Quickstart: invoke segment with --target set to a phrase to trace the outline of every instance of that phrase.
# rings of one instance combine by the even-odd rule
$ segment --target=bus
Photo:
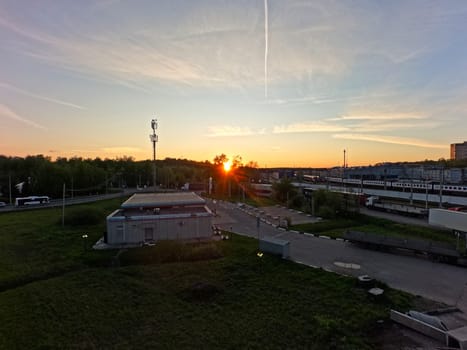
[[[28,196],[30,197],[26,197],[16,198],[15,202],[15,206],[19,206],[32,205],[46,204],[50,202],[50,198],[47,196]]]

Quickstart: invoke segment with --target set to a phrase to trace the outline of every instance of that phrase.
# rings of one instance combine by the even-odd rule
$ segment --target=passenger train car
[[[326,181],[329,183],[334,184],[346,185],[358,187],[382,189],[397,191],[427,192],[436,194],[442,192],[444,194],[448,195],[467,196],[467,185],[441,184],[437,182],[428,182],[413,180],[374,180],[350,179],[345,179],[337,177],[326,177]]]

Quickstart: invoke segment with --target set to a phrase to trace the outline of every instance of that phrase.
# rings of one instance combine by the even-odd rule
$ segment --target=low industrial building
[[[188,240],[208,238],[212,236],[212,214],[204,199],[192,192],[179,192],[175,193],[139,193],[135,194],[122,204],[120,209],[116,210],[107,217],[107,231],[103,241],[108,245],[125,246],[136,246],[161,240]]]

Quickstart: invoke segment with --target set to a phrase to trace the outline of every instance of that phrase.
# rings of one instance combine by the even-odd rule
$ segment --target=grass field
[[[372,217],[360,214],[352,218],[334,219],[326,220],[313,224],[294,225],[291,229],[305,232],[316,233],[329,236],[335,238],[341,237],[346,230],[350,230],[366,232],[384,235],[409,238],[416,238],[451,243],[454,247],[456,244],[456,237],[448,231],[425,227],[420,226],[416,226],[398,223],[380,218]],[[465,244],[465,240],[461,238],[460,243],[461,251]]]
[[[166,349],[285,349],[374,349],[370,335],[377,327],[377,320],[387,320],[389,307],[406,310],[414,300],[412,296],[387,288],[383,299],[372,300],[364,289],[357,287],[354,279],[303,266],[268,255],[259,258],[256,254],[257,242],[250,238],[235,235],[232,240],[186,245],[173,242],[161,242],[155,246],[130,250],[120,255],[119,265],[111,264],[116,251],[93,251],[86,249],[81,236],[86,233],[92,243],[102,236],[104,222],[95,225],[62,227],[58,224],[60,213],[56,208],[0,215],[0,325],[0,349],[139,349],[143,348]],[[95,203],[92,208],[105,214],[118,206],[119,200]],[[80,208],[68,208],[69,213]]]

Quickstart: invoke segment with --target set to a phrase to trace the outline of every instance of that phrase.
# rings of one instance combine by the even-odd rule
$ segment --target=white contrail
[[[21,122],[39,129],[47,130],[47,128],[41,125],[21,116],[16,113],[8,107],[7,106],[0,103],[0,120],[4,118],[7,118]]]
[[[264,0],[265,23],[265,42],[264,63],[264,72],[265,94],[265,98],[269,97],[268,96],[268,0]]]
[[[82,110],[86,109],[85,107],[69,102],[52,98],[47,97],[42,95],[36,94],[28,91],[9,84],[0,82],[0,88],[4,88],[31,97],[41,100],[61,105],[73,108]]]

